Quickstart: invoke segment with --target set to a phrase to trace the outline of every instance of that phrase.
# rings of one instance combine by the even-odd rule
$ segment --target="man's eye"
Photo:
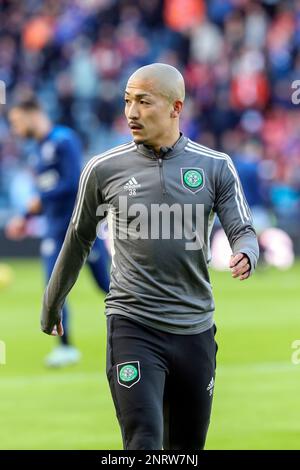
[[[142,104],[151,104],[149,102],[142,100],[139,102]]]
[[[129,99],[126,99],[124,100],[127,105],[129,103]]]

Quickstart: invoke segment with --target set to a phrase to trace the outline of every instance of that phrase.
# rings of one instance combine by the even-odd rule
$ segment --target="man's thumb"
[[[63,336],[64,332],[63,326],[61,320],[60,322],[57,326],[57,332],[59,336]]]

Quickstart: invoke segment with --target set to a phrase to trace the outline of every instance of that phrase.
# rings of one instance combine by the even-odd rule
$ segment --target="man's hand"
[[[26,220],[25,218],[20,216],[15,216],[17,217],[12,218],[5,228],[5,233],[7,237],[8,238],[14,240],[20,240],[26,236]]]
[[[241,280],[247,279],[250,275],[250,264],[248,256],[242,253],[239,253],[231,256],[231,259],[229,265],[230,268],[232,273],[232,277],[235,278],[239,277],[240,281]]]
[[[34,196],[29,202],[27,208],[28,213],[35,215],[40,214],[42,211],[42,205],[41,200],[38,196]]]
[[[52,331],[51,334],[53,336],[63,336],[64,332],[63,326],[61,321],[56,325],[54,326]]]

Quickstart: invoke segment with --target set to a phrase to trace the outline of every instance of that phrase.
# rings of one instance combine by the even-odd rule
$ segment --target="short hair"
[[[11,109],[20,109],[20,110],[28,112],[33,111],[38,111],[42,110],[42,108],[39,102],[36,97],[32,96],[24,99],[22,99],[12,104]]]

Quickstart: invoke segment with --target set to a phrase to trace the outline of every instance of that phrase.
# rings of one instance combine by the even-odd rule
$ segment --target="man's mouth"
[[[137,123],[129,123],[129,126],[131,130],[140,130],[144,127],[143,126]]]

